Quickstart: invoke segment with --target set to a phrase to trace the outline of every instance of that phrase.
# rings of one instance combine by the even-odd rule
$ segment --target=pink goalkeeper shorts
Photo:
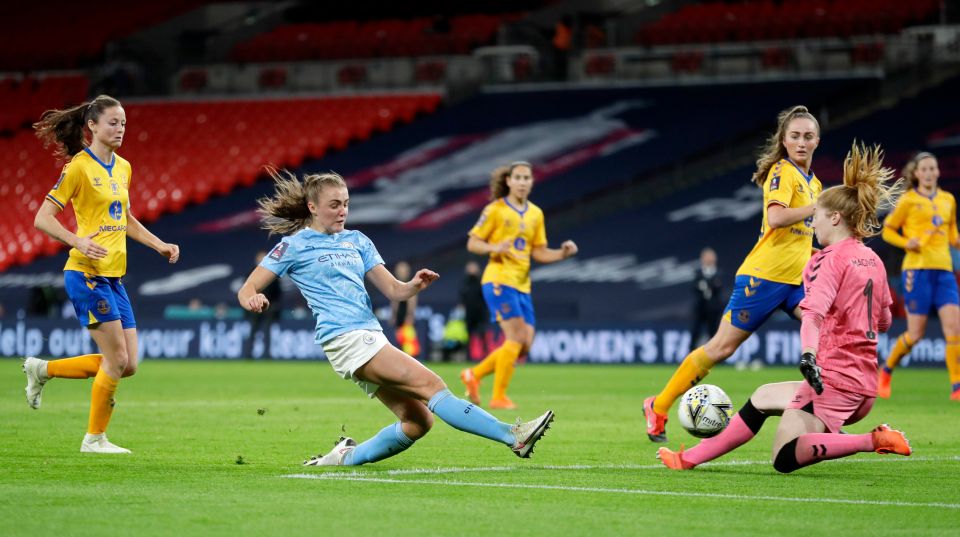
[[[828,432],[834,433],[838,432],[842,426],[856,423],[865,417],[872,408],[875,398],[839,389],[824,382],[824,392],[818,396],[808,383],[802,381],[787,408],[803,410],[810,412],[824,423]]]

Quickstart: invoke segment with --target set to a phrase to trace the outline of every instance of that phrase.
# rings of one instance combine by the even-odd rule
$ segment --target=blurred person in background
[[[956,202],[953,195],[938,187],[940,173],[936,156],[927,152],[919,152],[904,166],[903,175],[910,187],[900,198],[896,207],[885,219],[882,237],[886,242],[905,251],[901,274],[907,318],[907,330],[898,337],[894,346],[879,372],[878,396],[885,399],[891,396],[892,373],[901,360],[924,335],[930,309],[937,310],[946,342],[945,360],[951,387],[950,400],[960,401],[960,301],[950,248],[960,246],[956,217]]]
[[[418,358],[421,352],[420,342],[415,327],[415,314],[419,297],[415,295],[407,300],[390,300],[391,316],[391,326],[393,327],[396,341],[401,350],[414,358]],[[411,266],[405,261],[399,261],[395,266],[394,274],[400,281],[407,281],[411,276]]]
[[[717,253],[711,248],[707,247],[702,250],[700,256],[700,265],[696,270],[693,288],[695,298],[693,310],[693,322],[691,330],[691,346],[701,346],[702,338],[709,337],[719,324],[720,318],[723,311],[723,304],[721,294],[723,286],[717,263]]]
[[[554,263],[577,254],[579,248],[572,240],[564,241],[559,249],[548,248],[543,211],[528,199],[533,187],[534,177],[531,163],[519,161],[493,170],[491,178],[491,201],[484,209],[478,221],[470,231],[467,246],[468,252],[479,255],[489,255],[489,261],[483,274],[482,289],[493,322],[497,322],[505,337],[504,343],[473,368],[465,369],[460,373],[468,398],[475,404],[480,405],[480,380],[494,372],[494,388],[489,407],[495,409],[515,409],[516,405],[506,395],[519,357],[528,353],[535,336],[535,314],[531,297],[530,267],[533,260],[539,263]]]
[[[478,360],[487,355],[485,341],[488,324],[487,319],[489,315],[483,295],[481,280],[481,271],[479,263],[471,260],[465,264],[465,274],[459,290],[459,298],[464,310],[464,318],[469,337],[468,350],[468,358]]]

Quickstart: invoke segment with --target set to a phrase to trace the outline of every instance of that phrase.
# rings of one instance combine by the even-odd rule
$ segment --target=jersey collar
[[[116,162],[116,154],[112,155],[111,163],[108,165],[101,161],[88,147],[84,147],[84,151],[107,171],[109,177],[112,177],[112,170]]]
[[[809,183],[813,178],[815,174],[812,169],[811,169],[809,174],[804,173],[804,171],[795,163],[789,158],[784,159],[796,168],[795,169],[805,178],[805,180]]]
[[[918,187],[916,187],[913,189],[919,196],[932,200],[936,197],[939,192],[939,187],[935,188],[932,194],[928,196],[924,194],[920,191]]]
[[[526,201],[522,210],[518,208],[513,206],[509,201],[507,197],[504,197],[503,200],[505,204],[516,212],[522,217],[529,208],[529,201]]]

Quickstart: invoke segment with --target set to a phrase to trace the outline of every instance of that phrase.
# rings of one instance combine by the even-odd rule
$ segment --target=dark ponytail
[[[89,145],[86,134],[88,121],[97,122],[102,114],[108,109],[122,105],[119,101],[107,95],[101,95],[89,102],[63,110],[49,110],[43,113],[39,121],[33,124],[36,135],[43,143],[45,149],[52,145],[57,146],[54,153],[58,157],[69,159]]]

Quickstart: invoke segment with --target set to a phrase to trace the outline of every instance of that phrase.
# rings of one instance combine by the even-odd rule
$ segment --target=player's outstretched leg
[[[774,467],[778,472],[787,473],[826,460],[841,458],[857,453],[873,451],[880,454],[894,453],[909,456],[912,452],[909,442],[901,431],[894,430],[884,424],[874,429],[871,433],[861,434],[815,433],[804,434],[786,443],[775,456]]]
[[[446,388],[434,395],[428,402],[428,407],[432,412],[454,428],[505,444],[510,447],[519,457],[528,458],[532,452],[534,445],[546,432],[554,418],[553,411],[548,411],[536,419],[529,422],[510,425],[500,421],[479,407],[456,397]]]

